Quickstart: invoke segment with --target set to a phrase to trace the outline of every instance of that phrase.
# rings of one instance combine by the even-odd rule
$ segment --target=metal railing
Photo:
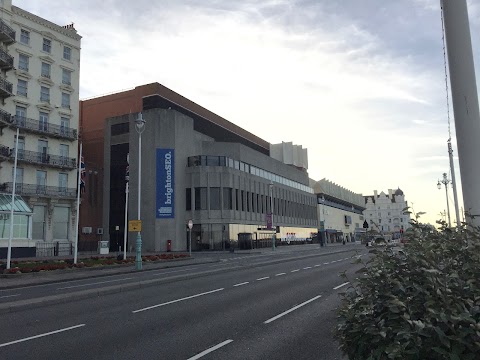
[[[15,36],[16,34],[14,30],[9,26],[1,19],[0,20],[0,40],[8,44],[14,43],[15,41]]]
[[[3,49],[0,48],[0,67],[6,69],[12,69],[14,65],[14,58]]]
[[[37,185],[33,184],[28,184],[18,183],[15,187],[15,192],[17,195],[32,196],[36,196],[52,198],[76,198],[76,188],[71,188],[56,186]],[[0,185],[0,192],[12,193],[13,184],[12,182],[7,182]]]
[[[71,158],[63,156],[53,155],[49,154],[45,152],[37,152],[20,149],[18,151],[18,161],[21,162],[33,163],[43,165],[59,168],[75,169],[77,167],[75,158]],[[10,156],[13,160],[15,153],[15,148],[12,149]]]
[[[13,94],[13,84],[7,81],[4,77],[0,76],[0,95],[5,96],[12,96]]]
[[[61,125],[53,124],[49,122],[41,121],[25,117],[17,116],[13,116],[1,110],[0,111],[0,121],[8,125],[12,125],[35,133],[41,134],[45,134],[51,136],[73,140],[77,140],[77,130],[67,127]]]
[[[73,244],[69,242],[48,242],[36,241],[36,257],[66,256],[73,254]]]

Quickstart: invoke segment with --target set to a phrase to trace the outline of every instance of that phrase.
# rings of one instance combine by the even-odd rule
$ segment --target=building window
[[[49,159],[48,152],[48,141],[40,139],[38,141],[38,161],[44,163],[48,163]]]
[[[48,63],[42,62],[41,67],[41,76],[43,77],[50,78],[51,76],[51,65]]]
[[[186,188],[186,210],[189,211],[191,210],[191,188]]]
[[[64,135],[67,134],[68,134],[70,126],[70,119],[66,117],[61,117],[60,133]]]
[[[401,218],[400,221],[403,222],[403,218]]]
[[[42,112],[40,112],[39,115],[39,130],[42,131],[48,131],[48,113]]]
[[[17,105],[16,108],[16,120],[18,125],[21,126],[25,126],[26,116],[27,109],[26,107]]]
[[[71,48],[66,46],[64,46],[63,57],[66,60],[71,60]]]
[[[69,217],[69,207],[59,207],[55,206],[53,214],[53,222],[52,226],[53,230],[53,235],[54,239],[68,239]]]
[[[241,211],[245,211],[245,191],[243,190],[241,190],[241,209],[240,209]]]
[[[67,85],[71,85],[71,76],[72,72],[70,70],[62,69],[62,83]]]
[[[24,44],[29,44],[30,40],[30,32],[26,30],[22,29],[21,28],[20,38],[20,42]]]
[[[68,161],[69,153],[69,145],[64,144],[60,144],[59,151],[60,156],[62,165],[66,165]]]
[[[36,180],[37,194],[45,194],[46,190],[47,175],[46,171],[37,170],[36,173]]]
[[[221,209],[220,192],[220,188],[218,187],[211,187],[210,190],[210,210],[219,210]]]
[[[68,174],[64,173],[59,173],[59,190],[61,193],[65,193],[67,189],[68,185]]]
[[[232,198],[232,188],[223,188],[223,209],[226,210],[231,210],[233,209]]]
[[[70,94],[62,92],[62,101],[61,106],[64,108],[70,108]]]
[[[46,38],[43,38],[43,51],[48,52],[46,53],[51,53],[51,40]]]
[[[239,208],[239,190],[237,189],[235,189],[235,201],[236,199],[235,204],[236,202],[235,206],[235,210],[237,210],[238,212]]]
[[[199,188],[198,186],[196,189],[195,187],[195,210],[207,210],[207,188],[203,187]]]
[[[17,95],[27,97],[27,81],[19,79],[18,78],[17,89]]]
[[[27,71],[29,70],[29,58],[28,56],[23,54],[19,54],[19,64],[18,66],[20,70]]]
[[[40,101],[45,102],[50,102],[50,89],[47,87],[41,86]]]

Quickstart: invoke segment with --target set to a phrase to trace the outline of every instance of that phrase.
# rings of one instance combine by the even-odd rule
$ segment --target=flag
[[[80,191],[81,193],[85,193],[86,187],[85,181],[86,171],[84,159],[83,155],[81,158],[80,169],[80,179],[81,177],[80,184]]]

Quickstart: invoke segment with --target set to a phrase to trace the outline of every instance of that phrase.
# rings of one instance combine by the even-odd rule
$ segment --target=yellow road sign
[[[142,231],[142,221],[140,220],[130,220],[128,224],[128,231],[131,232],[137,232]]]

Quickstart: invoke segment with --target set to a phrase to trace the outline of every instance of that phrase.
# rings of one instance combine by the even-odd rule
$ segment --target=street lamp
[[[446,196],[447,208],[448,220],[448,224],[449,228],[451,227],[451,223],[449,206],[448,191],[448,185],[451,181],[447,178],[447,174],[445,173],[443,173],[443,178],[440,182],[440,180],[438,180],[437,187],[440,191],[443,183],[445,186]]]
[[[135,121],[135,129],[139,135],[138,152],[138,202],[137,206],[138,212],[138,220],[141,220],[141,161],[142,157],[141,154],[142,144],[141,139],[141,135],[145,128],[145,121],[142,116],[142,113],[140,112],[137,117]],[[142,270],[142,247],[141,230],[141,226],[137,234],[136,245],[136,249],[135,270]]]

